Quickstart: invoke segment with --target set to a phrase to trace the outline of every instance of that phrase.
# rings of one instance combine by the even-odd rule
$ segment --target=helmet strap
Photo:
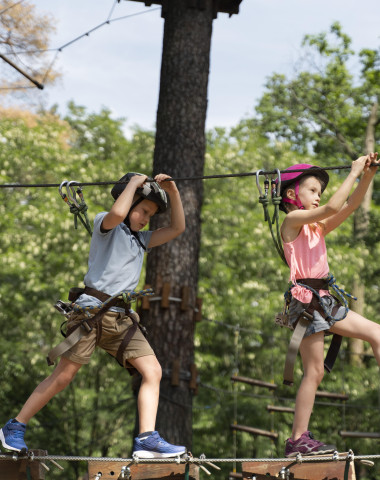
[[[297,180],[295,184],[295,190],[294,188],[296,200],[285,198],[283,200],[284,203],[290,203],[296,205],[298,209],[304,209],[304,207],[302,204],[302,203],[299,198],[299,181]]]

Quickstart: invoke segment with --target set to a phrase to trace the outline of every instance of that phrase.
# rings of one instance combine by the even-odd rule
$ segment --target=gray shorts
[[[304,338],[318,332],[325,331],[325,335],[332,334],[328,331],[336,322],[342,320],[345,316],[345,309],[336,298],[330,295],[327,295],[320,298],[328,314],[333,316],[334,319],[325,320],[324,315],[314,308],[313,313],[314,319],[307,328]],[[303,303],[293,297],[292,296],[288,311],[288,319],[289,323],[294,328],[299,317],[302,312],[309,307],[310,304]],[[334,308],[334,315],[331,314]]]

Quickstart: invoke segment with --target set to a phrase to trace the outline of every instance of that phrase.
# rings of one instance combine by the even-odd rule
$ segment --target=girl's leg
[[[155,355],[148,355],[132,359],[128,359],[128,361],[133,367],[137,369],[142,376],[142,380],[138,396],[139,431],[139,433],[142,433],[150,431],[155,431],[155,427],[159,398],[160,383],[162,375],[162,369]]]
[[[307,430],[315,399],[315,394],[318,387],[322,380],[324,373],[324,332],[319,332],[303,339],[300,346],[300,352],[303,365],[304,375],[299,388],[296,399],[295,410],[292,432],[292,440],[295,441]]]
[[[22,423],[28,423],[30,419],[48,403],[48,401],[65,388],[71,382],[82,365],[71,361],[65,358],[61,358],[57,366],[50,376],[48,377],[39,384],[28,399],[15,419]]]
[[[333,327],[329,330],[332,332],[347,337],[359,339],[369,342],[372,348],[375,357],[379,366],[380,366],[380,325],[365,318],[357,313],[350,310],[345,319],[335,323]]]

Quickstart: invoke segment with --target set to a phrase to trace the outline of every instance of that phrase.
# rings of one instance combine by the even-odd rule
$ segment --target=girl
[[[308,164],[295,165],[289,168],[281,177],[281,209],[287,213],[281,227],[281,232],[285,256],[290,269],[290,279],[293,285],[291,289],[291,299],[288,310],[290,323],[294,325],[303,311],[307,310],[312,316],[313,320],[308,327],[300,346],[304,375],[296,397],[295,413],[291,437],[286,441],[285,456],[290,457],[300,454],[318,454],[331,452],[337,449],[334,445],[327,445],[314,439],[308,427],[317,389],[322,380],[324,372],[324,336],[326,332],[368,341],[372,348],[375,358],[380,366],[380,325],[370,321],[350,310],[346,311],[326,289],[318,290],[320,300],[307,288],[297,284],[297,280],[306,279],[324,279],[329,273],[324,237],[342,223],[353,212],[358,208],[378,168],[370,167],[371,163],[380,164],[375,152],[352,161],[350,173],[337,191],[329,200],[326,205],[320,206],[321,195],[327,185],[329,178],[325,170]],[[357,179],[363,172],[362,177],[352,195],[348,198],[350,192]],[[293,171],[302,169],[302,173]]]

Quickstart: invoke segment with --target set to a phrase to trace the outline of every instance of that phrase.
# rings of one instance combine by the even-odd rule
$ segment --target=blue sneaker
[[[150,435],[143,439],[136,437],[134,441],[133,454],[140,458],[166,458],[175,457],[183,454],[186,452],[186,448],[183,446],[179,446],[173,445],[167,442],[162,438],[160,437],[159,432],[155,431]]]
[[[0,440],[4,448],[10,450],[19,452],[23,450],[27,451],[28,448],[24,441],[24,437],[26,429],[26,424],[21,423],[14,419],[10,419],[0,431]]]

